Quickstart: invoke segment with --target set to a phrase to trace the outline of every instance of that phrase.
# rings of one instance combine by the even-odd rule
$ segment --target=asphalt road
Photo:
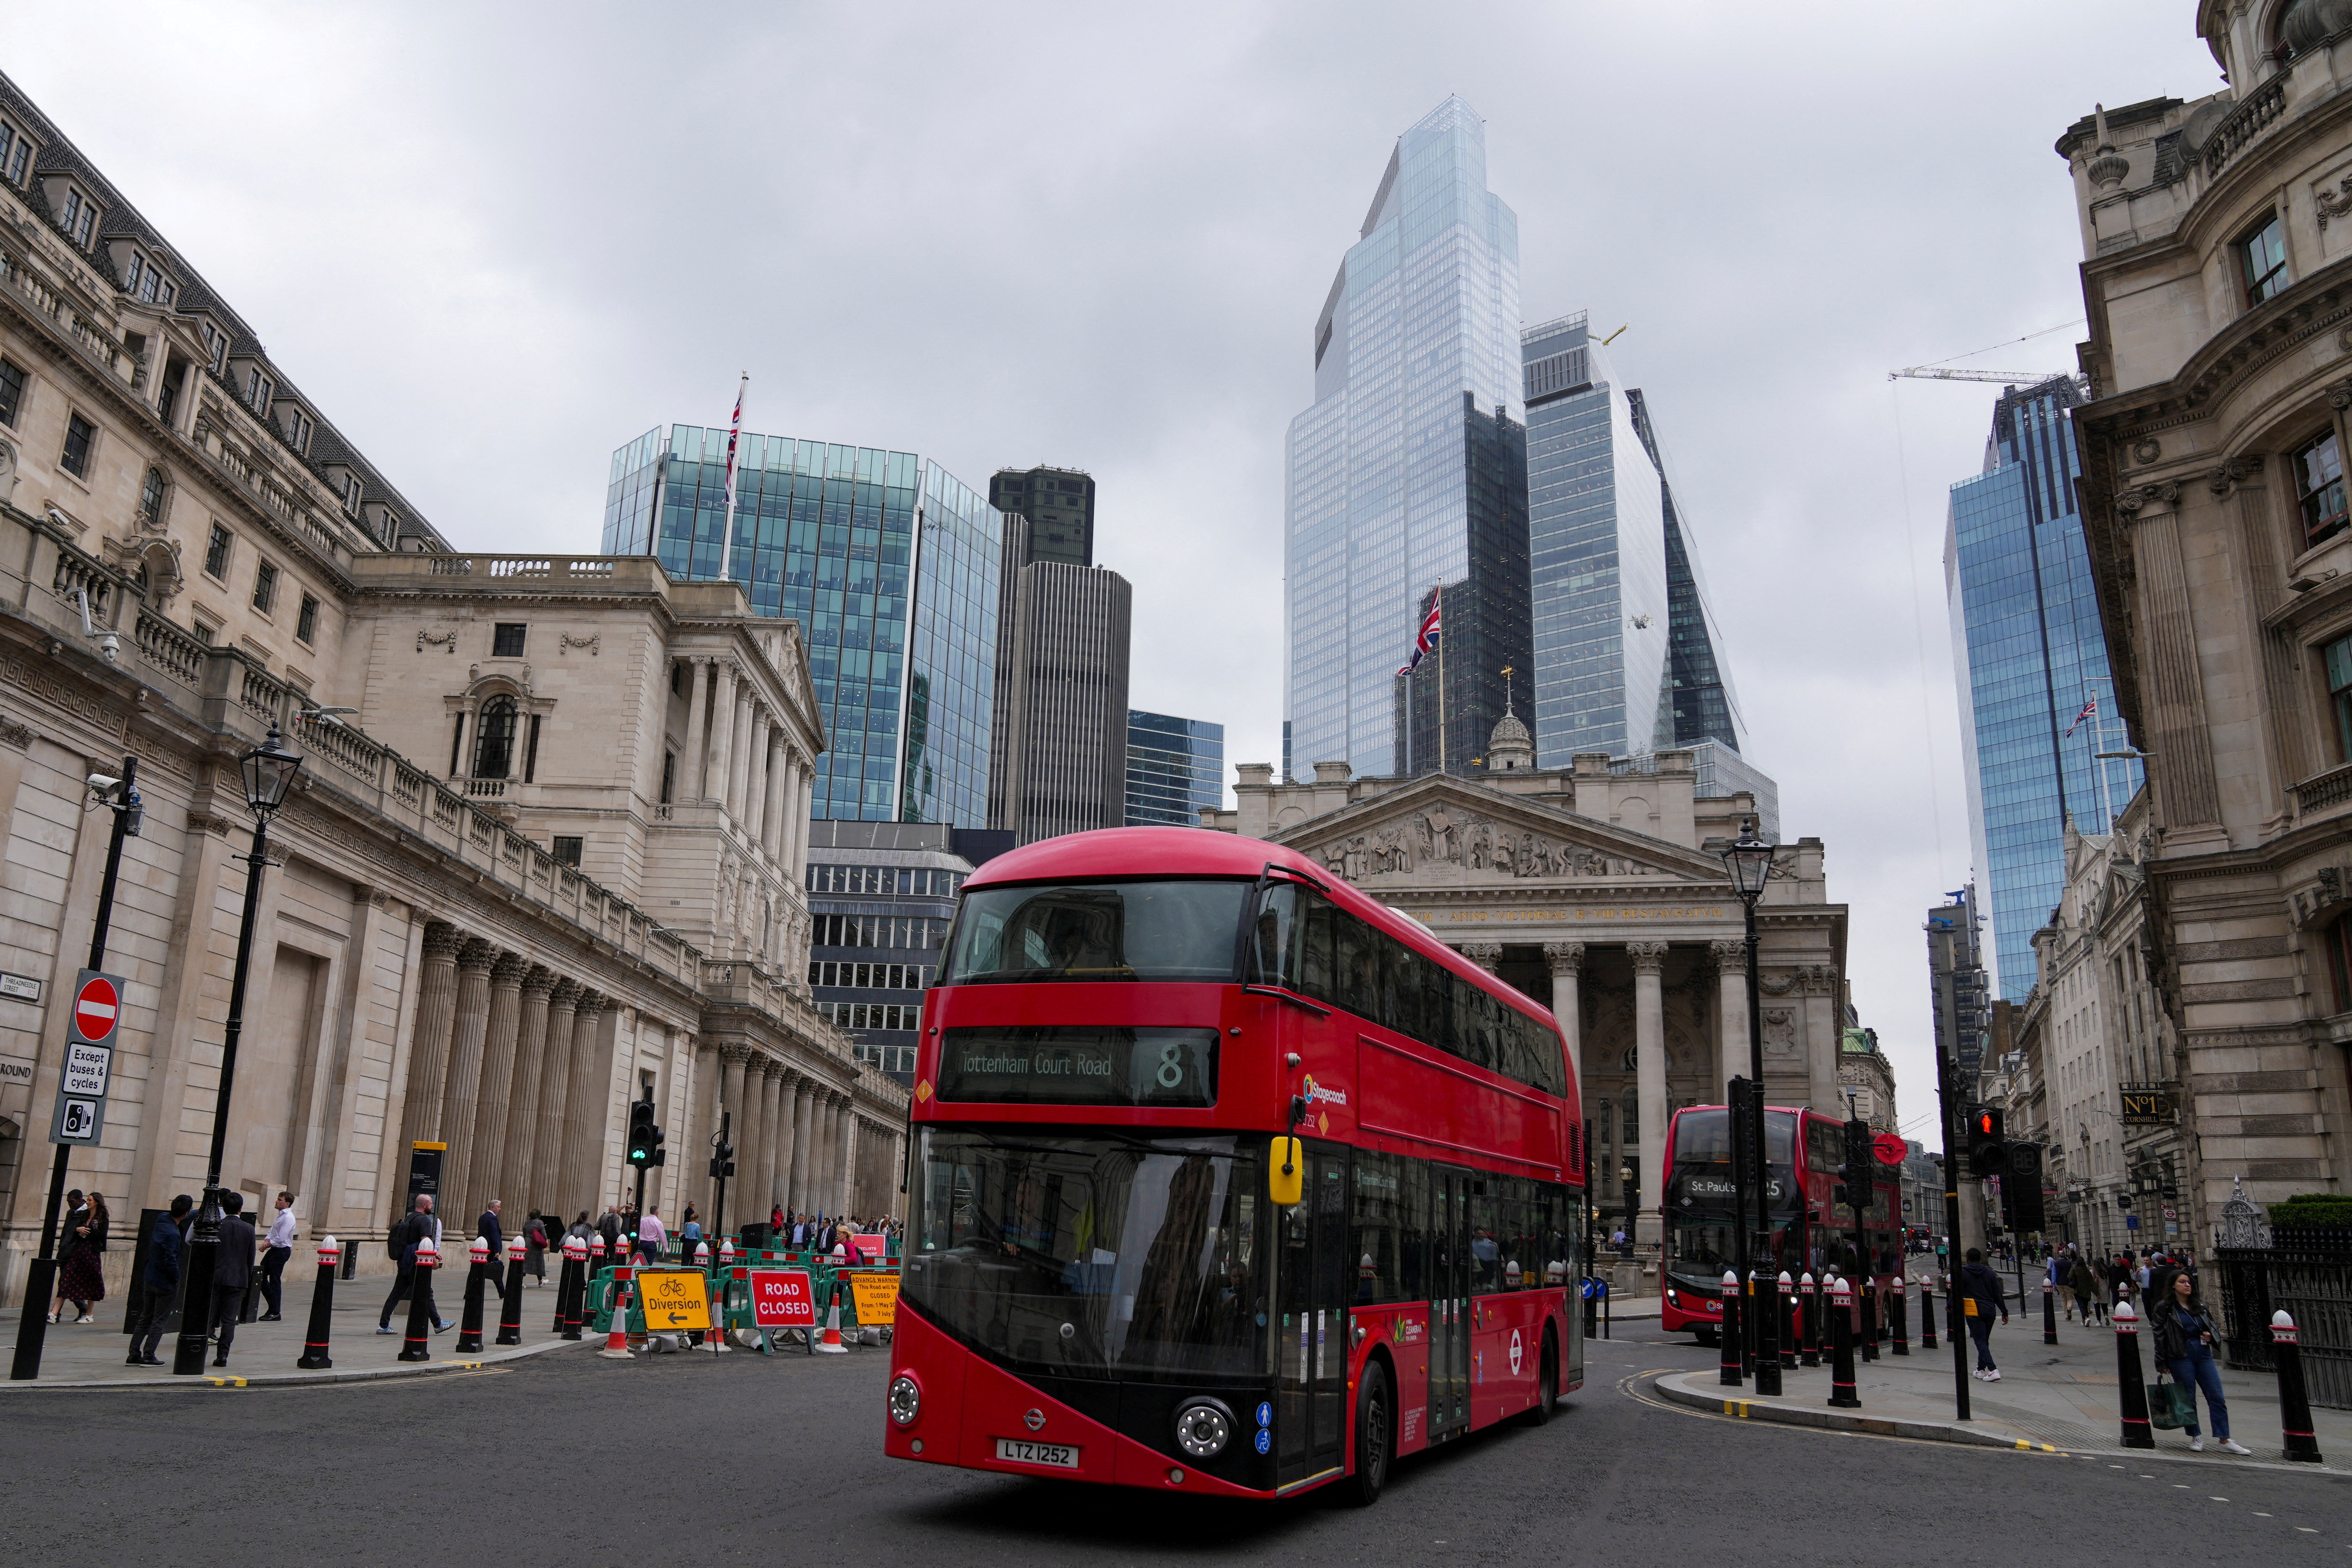
[[[2352,1481],[2214,1458],[2115,1460],[1997,1451],[1767,1426],[1671,1408],[1641,1397],[1639,1375],[1711,1364],[1712,1354],[1651,1330],[1593,1347],[1587,1387],[1544,1429],[1501,1428],[1402,1464],[1376,1508],[1204,1502],[890,1462],[878,1454],[887,1351],[835,1358],[675,1356],[621,1365],[569,1351],[499,1370],[339,1387],[0,1396],[0,1462],[14,1483],[0,1516],[0,1561],[50,1565],[248,1563],[583,1564],[761,1560],[816,1551],[845,1563],[927,1560],[962,1565],[1205,1561],[1385,1564],[1425,1568],[1434,1561],[1643,1564],[1664,1562],[2010,1561],[2021,1539],[2072,1541],[2071,1558],[2126,1540],[2177,1564],[2340,1561],[2352,1543]]]

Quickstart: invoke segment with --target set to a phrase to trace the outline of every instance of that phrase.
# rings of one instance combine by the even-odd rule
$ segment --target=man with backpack
[[[388,1230],[386,1241],[389,1254],[399,1262],[397,1280],[383,1305],[377,1334],[390,1334],[396,1332],[391,1325],[392,1308],[416,1290],[424,1291],[424,1304],[436,1333],[453,1326],[440,1318],[432,1291],[429,1272],[421,1276],[415,1266],[415,1255],[420,1242],[431,1238],[437,1251],[442,1235],[441,1223],[434,1214],[434,1198],[422,1193],[415,1197],[413,1209]]]

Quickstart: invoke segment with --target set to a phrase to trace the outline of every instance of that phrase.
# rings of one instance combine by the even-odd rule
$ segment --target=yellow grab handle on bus
[[[1284,1136],[1272,1139],[1269,1154],[1269,1191],[1271,1201],[1277,1206],[1295,1206],[1302,1201],[1305,1175],[1303,1144],[1297,1137]]]

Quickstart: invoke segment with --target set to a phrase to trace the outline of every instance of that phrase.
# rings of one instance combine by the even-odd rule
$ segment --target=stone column
[[[508,1203],[508,1218],[520,1228],[533,1203],[531,1152],[541,1086],[545,1073],[545,1045],[551,996],[557,976],[544,967],[533,965],[521,981],[512,1078],[506,1094],[493,1185]]]
[[[1745,939],[1712,941],[1709,949],[1717,966],[1719,1019],[1718,1086],[1724,1103],[1728,1103],[1730,1078],[1747,1075],[1750,1064],[1746,968],[1747,948]]]
[[[1502,952],[1502,945],[1494,943],[1469,943],[1463,946],[1460,950],[1465,956],[1491,974],[1498,975],[1498,967]]]
[[[686,659],[688,669],[688,723],[676,790],[679,801],[701,798],[710,711],[709,684],[711,676],[711,661],[701,656]]]
[[[862,1185],[860,1167],[863,1153],[860,1137],[862,1120],[857,1114],[854,1100],[842,1112],[842,1151],[839,1163],[842,1171],[841,1201],[843,1213],[862,1217],[863,1210],[857,1197]]]
[[[479,1097],[482,1052],[488,1029],[491,967],[500,953],[487,941],[478,938],[467,941],[458,953],[458,979],[448,1057],[444,1074],[440,1138],[449,1145],[444,1155],[438,1210],[461,1207],[467,1192],[463,1178]],[[443,1212],[445,1227],[459,1223],[460,1218]]]
[[[736,671],[731,660],[715,660],[711,715],[698,794],[705,800],[724,800],[732,746],[732,730],[736,704]]]
[[[781,1085],[778,1104],[778,1142],[775,1169],[776,1201],[783,1202],[788,1208],[796,1206],[797,1193],[791,1190],[794,1152],[798,1145],[796,1132],[800,1103],[807,1084],[805,1074],[787,1069]]]
[[[803,1211],[814,1209],[810,1187],[812,1163],[812,1133],[814,1123],[814,1106],[823,1091],[821,1085],[812,1079],[803,1086],[796,1113],[790,1156],[789,1207]]]
[[[685,1043],[690,1065],[691,1109],[683,1158],[688,1167],[680,1176],[677,1190],[698,1209],[708,1232],[712,1213],[713,1179],[709,1176],[709,1162],[715,1153],[713,1143],[719,1125],[719,1053],[716,1045],[689,1038]]]
[[[450,925],[436,922],[425,926],[419,998],[414,1021],[404,1118],[405,1140],[394,1157],[404,1171],[405,1141],[438,1141],[444,1085],[457,988],[457,956],[464,937]]]
[[[564,1134],[572,1065],[572,1038],[575,1009],[581,988],[576,981],[560,978],[550,991],[542,1051],[542,1080],[538,1103],[529,1109],[532,1130],[526,1179],[535,1202],[551,1203],[566,1223],[586,1205],[565,1186],[562,1161],[567,1145]]]
[[[784,770],[784,735],[781,725],[771,724],[767,730],[766,764],[762,780],[762,808],[759,838],[773,862],[782,863],[784,847],[781,831],[783,794],[789,782]]]
[[[1662,1235],[1663,1148],[1667,1117],[1666,1064],[1662,1001],[1662,973],[1668,945],[1662,943],[1631,943],[1626,946],[1635,971],[1635,1017],[1641,1193],[1635,1239],[1644,1243],[1657,1242]]]
[[[588,1208],[593,1220],[614,1196],[604,1189],[604,1138],[610,1092],[609,1064],[600,1049],[602,1016],[608,1000],[598,992],[583,988],[574,1009],[571,1044],[571,1071],[562,1133],[561,1154],[562,1184],[566,1205]]]
[[[1580,1113],[1590,1115],[1590,1108],[1583,1105],[1580,1026],[1580,970],[1585,946],[1580,941],[1547,943],[1542,949],[1552,977],[1554,1015],[1563,1037],[1571,1082],[1576,1087]]]
[[[764,1056],[747,1047],[738,1046],[733,1088],[737,1097],[738,1197],[744,1217],[764,1220],[769,1204],[761,1197],[760,1165],[773,1137],[766,1121],[763,1085]]]
[[[848,1097],[837,1092],[829,1101],[826,1145],[825,1186],[828,1214],[837,1217],[843,1213],[845,1182],[844,1165],[845,1133],[845,1124]]]
[[[490,969],[487,1023],[474,1088],[476,1105],[461,1143],[452,1149],[458,1180],[445,1178],[445,1191],[459,1207],[457,1216],[444,1215],[445,1227],[454,1221],[468,1223],[485,1207],[489,1197],[507,1196],[496,1189],[506,1115],[512,1095],[512,1079],[520,1008],[520,987],[530,964],[517,953],[500,952]]]
[[[809,833],[808,825],[813,809],[814,787],[814,763],[802,772],[796,814],[798,826],[795,851],[792,864],[793,881],[805,886]]]
[[[806,821],[803,803],[803,784],[808,773],[796,748],[787,746],[783,759],[784,774],[780,804],[779,862],[797,885],[805,885],[796,870],[802,844],[806,836]]]
[[[773,1129],[761,1154],[760,1188],[764,1213],[780,1200],[778,1172],[789,1140],[784,1132],[783,1114],[784,1082],[788,1072],[782,1063],[772,1060],[767,1065],[762,1087],[764,1124]]]
[[[748,767],[758,715],[758,705],[750,681],[738,674],[736,718],[730,733],[731,752],[728,760],[727,809],[740,828],[748,824]]]

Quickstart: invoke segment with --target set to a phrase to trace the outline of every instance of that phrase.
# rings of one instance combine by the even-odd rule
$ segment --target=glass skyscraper
[[[1198,827],[1200,810],[1223,804],[1223,727],[1219,724],[1129,709],[1128,716],[1125,826],[1162,825]]]
[[[745,433],[740,444],[734,537],[729,567],[760,614],[794,618],[803,625],[829,747],[816,761],[812,816],[819,820],[932,822],[975,830],[985,826],[1002,515],[940,465],[913,454]],[[653,429],[613,455],[603,543],[606,554],[653,554],[677,580],[719,578],[726,517],[726,430],[682,424]]]
[[[1710,741],[1737,753],[1745,735],[1687,516],[1679,508],[1643,393],[1622,385],[1580,314],[1526,329],[1522,340],[1528,479],[1528,552],[1533,622],[1534,733],[1538,767],[1563,768],[1580,751],[1636,758],[1664,747]]]
[[[2082,400],[2077,382],[2063,375],[2032,387],[2009,389],[1997,403],[1982,473],[1951,486],[1945,558],[1974,857],[1991,921],[1993,966],[2000,998],[2021,1003],[2037,980],[2032,940],[2059,901],[2064,880],[2063,827],[2070,816],[2084,832],[2105,832],[2139,786],[2142,770],[2136,760],[2098,760],[2096,751],[2122,749],[2100,614],[2087,560],[2074,488],[2080,466],[2069,410]]]
[[[1519,292],[1517,214],[1486,189],[1484,123],[1464,101],[1452,97],[1400,137],[1355,244],[1347,253],[1314,329],[1315,403],[1291,423],[1286,456],[1285,769],[1344,758],[1360,773],[1401,773],[1406,768],[1396,673],[1412,648],[1419,609],[1432,587],[1466,582],[1472,574],[1473,510],[1486,498],[1507,507],[1507,487],[1478,485],[1472,472],[1475,452],[1507,431],[1473,439],[1475,421],[1518,429],[1509,413],[1519,398],[1517,337]],[[1465,671],[1495,688],[1465,695],[1464,729],[1479,716],[1489,727],[1502,711],[1499,672]],[[1448,730],[1455,716],[1449,660]]]

